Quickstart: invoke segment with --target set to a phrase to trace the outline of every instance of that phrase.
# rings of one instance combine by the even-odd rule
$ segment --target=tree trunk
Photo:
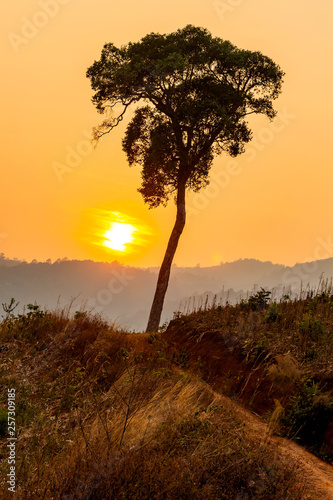
[[[157,332],[159,325],[165,297],[168,285],[172,263],[178,244],[179,239],[184,229],[186,217],[185,204],[185,182],[181,182],[178,187],[177,198],[177,212],[176,221],[171,234],[163,261],[159,272],[155,294],[151,309],[146,332]]]

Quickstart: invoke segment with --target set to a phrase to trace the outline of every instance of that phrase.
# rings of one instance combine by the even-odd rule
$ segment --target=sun
[[[156,237],[151,224],[147,225],[138,215],[139,209],[135,206],[131,210],[132,214],[136,210],[135,215],[109,209],[102,207],[90,208],[85,211],[85,218],[82,222],[82,233],[85,233],[82,239],[87,245],[91,252],[94,247],[94,255],[98,256],[98,259],[113,258],[119,259],[123,262],[140,258],[146,252],[147,248],[152,241]]]
[[[110,225],[110,229],[105,232],[103,236],[105,238],[103,245],[113,250],[122,252],[126,252],[126,245],[130,243],[134,240],[133,233],[138,230],[133,225],[124,223],[116,222],[112,222]]]

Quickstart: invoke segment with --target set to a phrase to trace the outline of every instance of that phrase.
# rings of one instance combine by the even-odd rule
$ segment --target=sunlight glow
[[[128,211],[124,212],[103,207],[92,207],[84,211],[82,219],[80,232],[82,236],[80,238],[84,243],[95,258],[102,261],[109,260],[113,262],[115,258],[121,260],[121,262],[130,262],[141,257],[156,239],[152,226],[144,221],[145,214],[139,217],[140,211],[136,205],[132,206],[128,203]]]
[[[138,230],[133,225],[129,224],[122,223],[116,222],[112,222],[109,230],[104,233],[103,237],[106,238],[103,245],[111,249],[116,250],[122,252],[126,252],[126,244],[130,243],[134,240],[133,233]]]

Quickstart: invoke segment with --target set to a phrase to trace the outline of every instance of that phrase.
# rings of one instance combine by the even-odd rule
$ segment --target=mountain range
[[[53,309],[70,308],[72,312],[86,310],[100,313],[108,319],[127,328],[138,331],[145,328],[156,284],[158,268],[142,268],[123,265],[116,261],[111,263],[62,259],[52,262],[27,262],[7,258],[0,253],[0,303],[8,304],[13,296],[20,303],[15,312],[22,312],[25,306],[30,303]],[[162,317],[162,323],[172,318],[175,312],[184,312],[204,306],[207,302],[226,303],[235,303],[258,291],[261,287],[272,292],[272,298],[276,300],[287,294],[292,298],[305,293],[311,288],[327,285],[333,275],[333,258],[298,264],[292,267],[251,259],[242,259],[210,267],[180,267],[173,265]]]

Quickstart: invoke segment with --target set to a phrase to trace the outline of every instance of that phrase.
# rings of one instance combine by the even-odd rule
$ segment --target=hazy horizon
[[[74,258],[70,259],[65,256],[56,258],[53,260],[49,258],[44,260],[38,260],[34,258],[30,260],[24,258],[20,259],[16,256],[8,257],[3,252],[0,256],[0,266],[1,264],[1,259],[19,263],[27,263],[29,264],[34,263],[43,264],[47,263],[52,264],[59,262],[74,261],[80,262],[89,261],[96,263],[110,264],[117,263],[123,266],[141,269],[159,269],[161,265],[149,265],[141,266],[129,263],[123,262],[119,259],[116,258],[112,260],[98,260],[91,258]],[[314,259],[310,260],[296,261],[289,265],[283,264],[280,262],[274,262],[270,260],[266,260],[264,261],[254,257],[241,257],[237,259],[229,261],[222,261],[218,263],[209,265],[203,265],[199,262],[195,265],[180,265],[175,261],[172,265],[173,268],[189,268],[193,269],[198,268],[204,269],[207,268],[216,267],[227,264],[231,264],[244,261],[254,261],[264,263],[269,263],[278,266],[289,267],[291,268],[297,265],[327,260],[331,258],[329,255],[320,259]]]
[[[27,304],[36,303],[45,309],[66,309],[72,303],[72,313],[76,310],[85,310],[100,313],[110,321],[116,321],[124,327],[143,331],[146,324],[157,277],[157,268],[146,268],[123,265],[118,262],[107,263],[88,260],[60,260],[52,263],[42,262],[32,263],[8,260],[0,255],[0,303],[9,303],[13,296],[20,303],[18,311],[22,312]],[[241,259],[237,261],[209,267],[172,267],[169,286],[166,297],[161,323],[171,319],[176,311],[186,312],[207,302],[216,301],[223,304],[227,301],[231,303],[236,303],[262,287],[271,291],[273,300],[278,300],[287,293],[293,298],[299,295],[302,289],[304,294],[311,288],[318,288],[322,282],[331,281],[333,276],[333,258],[308,263],[298,264],[292,267],[249,259]]]

